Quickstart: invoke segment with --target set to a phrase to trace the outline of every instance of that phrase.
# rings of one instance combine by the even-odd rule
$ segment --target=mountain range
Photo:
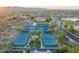
[[[69,11],[74,10],[79,10],[79,6],[44,6],[32,7],[23,7],[11,6],[3,6],[5,7],[0,7],[0,13],[4,13],[15,12],[23,12],[21,11],[25,12],[29,12],[30,11],[31,12],[36,11],[40,12],[38,11],[60,11],[71,10]]]

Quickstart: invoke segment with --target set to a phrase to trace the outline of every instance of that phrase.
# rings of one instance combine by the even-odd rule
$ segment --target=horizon
[[[75,0],[76,1],[68,0],[64,0],[66,1],[61,0],[57,1],[59,0],[52,1],[54,0],[1,0],[0,2],[0,6],[15,6],[28,7],[32,7],[45,6],[79,6],[79,3]]]
[[[28,7],[18,6],[0,6],[0,8],[4,8],[11,7],[17,7],[30,8],[39,8],[52,9],[76,9],[74,10],[79,9],[79,6],[39,6],[35,7],[37,6],[31,7],[32,6]]]
[[[0,3],[0,8],[3,7],[21,7],[34,8],[40,8],[53,9],[79,9],[79,3],[75,0],[76,1],[68,0],[63,1],[65,0],[54,0],[56,1],[50,0],[1,0]]]

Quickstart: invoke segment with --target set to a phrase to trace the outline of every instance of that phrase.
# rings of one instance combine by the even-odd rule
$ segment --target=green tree
[[[71,48],[66,45],[64,43],[61,47],[60,45],[60,48],[57,49],[53,52],[58,53],[68,53],[70,49]]]
[[[56,36],[56,38],[57,38],[59,42],[63,43],[65,40],[65,35],[66,35],[64,31],[62,30],[63,31],[59,31]]]

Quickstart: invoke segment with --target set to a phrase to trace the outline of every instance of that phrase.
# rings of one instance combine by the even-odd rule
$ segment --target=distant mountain
[[[16,7],[0,7],[0,13],[4,13],[15,12],[23,12],[21,11],[25,12],[29,12],[30,11],[31,12],[36,11],[40,12],[38,11],[44,11],[49,9],[43,8],[34,8],[28,7],[30,8],[24,7],[18,7],[14,6]]]
[[[75,10],[79,10],[79,6],[37,6],[40,8],[52,9],[66,9],[66,10],[70,9]]]
[[[40,6],[36,7],[19,7],[15,6],[13,7],[10,6],[6,7],[0,7],[0,14],[3,13],[18,12],[34,12],[47,11],[74,11],[72,10],[76,11],[76,14],[78,10],[79,12],[79,6],[42,6],[38,7]]]

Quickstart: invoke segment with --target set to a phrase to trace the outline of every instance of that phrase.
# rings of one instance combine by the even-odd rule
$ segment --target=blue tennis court
[[[49,26],[45,23],[36,23],[36,26],[41,27],[46,27]]]
[[[29,32],[31,29],[31,27],[26,27],[22,30],[25,32]]]
[[[20,33],[18,36],[17,36],[13,42],[11,42],[12,46],[21,46],[19,47],[24,46],[27,44],[27,43],[29,39],[29,34],[25,32]]]
[[[49,28],[47,27],[41,27],[42,31],[44,32],[48,32],[49,30]]]
[[[36,31],[40,30],[40,27],[31,27],[31,30]]]
[[[42,30],[44,32],[48,32],[49,30],[49,28],[47,27],[25,27],[23,31],[25,32],[34,31]]]
[[[25,27],[23,31],[26,32],[32,31],[36,31],[40,29],[39,27]]]
[[[50,33],[44,33],[42,36],[42,43],[45,48],[51,48],[58,47],[58,45],[54,36],[55,35],[53,35]]]

